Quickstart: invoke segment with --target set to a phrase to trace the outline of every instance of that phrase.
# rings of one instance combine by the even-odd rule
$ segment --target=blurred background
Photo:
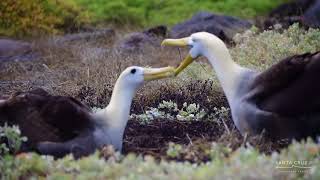
[[[320,0],[188,0],[30,0],[0,0],[0,73],[2,80],[34,79],[36,71],[43,77],[44,72],[52,73],[41,83],[47,85],[56,81],[65,83],[65,78],[53,78],[57,69],[66,72],[74,67],[74,71],[78,72],[85,77],[89,77],[87,70],[83,70],[82,66],[94,69],[101,67],[101,63],[107,63],[114,73],[107,72],[115,79],[120,71],[129,65],[158,66],[177,65],[181,57],[176,49],[164,50],[160,47],[160,42],[165,38],[177,38],[184,37],[196,32],[205,31],[215,34],[227,43],[230,48],[240,43],[237,33],[247,35],[246,31],[250,30],[252,34],[269,30],[284,30],[289,28],[292,24],[297,23],[297,30],[320,27]],[[271,58],[253,64],[262,67],[268,66]],[[92,75],[87,82],[93,82]],[[288,55],[292,53],[287,52],[279,55]],[[294,32],[297,36],[302,33]],[[63,76],[57,71],[58,76]],[[97,64],[95,68],[91,66]],[[57,87],[54,82],[53,87]],[[67,70],[64,66],[68,66]]]
[[[15,0],[0,0],[0,92],[9,93],[15,90],[26,90],[38,85],[54,93],[76,95],[82,87],[89,86],[102,91],[107,87],[103,84],[108,84],[112,87],[116,78],[123,69],[130,65],[153,66],[176,66],[183,56],[183,50],[178,51],[174,48],[165,49],[160,47],[161,41],[165,38],[181,38],[200,31],[206,31],[214,34],[221,38],[230,48],[235,60],[246,65],[262,69],[272,64],[275,57],[279,59],[293,54],[318,50],[318,32],[307,29],[320,27],[320,0],[175,0]],[[200,68],[196,68],[194,73],[189,69],[186,73],[196,80],[210,78],[203,64]],[[104,95],[99,102],[106,102],[104,97],[110,95]],[[290,26],[296,23],[297,24],[287,31]],[[100,103],[91,103],[95,105]]]
[[[67,33],[84,30],[94,27],[101,27],[110,26],[124,29],[127,28],[144,28],[157,25],[165,25],[172,26],[191,17],[197,12],[202,11],[238,17],[243,19],[256,20],[269,15],[272,10],[285,3],[291,4],[284,8],[279,13],[290,15],[301,15],[311,6],[316,3],[316,0],[242,0],[31,0],[1,0],[0,5],[0,35],[20,38],[48,34]]]

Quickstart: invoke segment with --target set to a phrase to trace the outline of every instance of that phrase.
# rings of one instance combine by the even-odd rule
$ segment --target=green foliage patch
[[[118,1],[100,0],[93,1],[87,0],[74,0],[80,5],[84,7],[88,7],[89,12],[92,14],[96,21],[100,21],[111,22],[123,25],[128,23],[134,25],[146,26],[162,24],[172,25],[191,17],[195,13],[199,11],[206,11],[246,18],[252,18],[256,16],[263,15],[281,3],[286,2],[286,0],[281,0],[277,1],[271,0],[262,0],[258,1],[254,0],[181,0],[116,0]]]
[[[0,125],[0,139],[8,143],[1,143],[0,146],[0,155],[4,155],[9,153],[10,152],[15,153],[19,151],[21,147],[22,143],[27,141],[27,138],[25,137],[21,137],[21,132],[18,126],[12,126],[12,127],[5,124],[2,128]]]
[[[311,28],[307,30],[300,28],[298,24],[294,24],[286,30],[280,29],[280,26],[278,30],[273,30],[265,31],[261,33],[255,28],[249,30],[242,34],[238,34],[233,38],[237,45],[230,51],[234,60],[243,65],[248,67],[255,68],[262,70],[277,62],[286,57],[298,54],[301,54],[309,52],[312,53],[320,50],[320,30]]]
[[[0,35],[9,36],[13,36],[21,38],[27,36],[40,36],[44,34],[55,34],[63,31],[67,31],[68,29],[78,27],[88,22],[89,22],[87,13],[80,8],[73,0],[68,0],[64,1],[58,0],[20,0],[16,1],[8,0],[0,0]]]
[[[320,167],[319,160],[320,146],[309,140],[308,141],[299,143],[295,142],[286,149],[279,153],[275,152],[269,156],[261,154],[254,148],[249,145],[246,147],[241,147],[235,151],[231,151],[214,143],[208,152],[214,157],[214,161],[200,164],[193,164],[188,162],[156,161],[153,157],[149,156],[142,157],[130,154],[117,160],[112,158],[106,159],[100,157],[99,153],[90,156],[79,160],[75,160],[70,156],[58,160],[48,157],[35,154],[28,154],[15,157],[8,155],[0,158],[1,179],[28,179],[37,178],[60,179],[294,179],[298,178],[303,179],[320,179]],[[278,167],[285,162],[288,163],[303,163],[305,168],[290,168],[286,171]],[[179,145],[171,144],[168,150],[168,154],[175,156],[179,156],[183,151]]]
[[[244,18],[251,18],[265,14],[281,3],[288,1],[282,0],[277,1],[271,0],[262,0],[258,1],[254,0],[166,0],[72,0],[32,0],[34,1],[24,0],[15,1],[9,0],[0,0],[0,35],[21,37],[26,36],[39,36],[39,34],[66,32],[80,28],[87,24],[96,25],[108,25],[112,24],[121,27],[145,27],[162,24],[170,26],[189,18],[195,13],[199,11],[207,11],[222,14],[236,16]]]
[[[177,103],[171,101],[171,100],[169,101],[163,101],[159,104],[157,108],[152,107],[147,110],[142,114],[137,115],[135,114],[131,114],[130,117],[132,119],[136,119],[140,121],[141,123],[146,124],[150,123],[155,119],[163,119],[174,120],[176,119],[180,121],[206,121],[204,120],[213,121],[217,121],[229,118],[230,116],[230,109],[225,107],[217,108],[216,107],[213,109],[214,113],[210,114],[200,107],[199,104],[193,103],[189,104],[185,102],[184,102],[182,107],[179,110]]]

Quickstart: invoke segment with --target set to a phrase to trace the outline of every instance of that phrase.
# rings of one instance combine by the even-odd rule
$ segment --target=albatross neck
[[[131,87],[127,84],[126,83],[121,81],[122,80],[118,80],[115,85],[111,98],[109,105],[106,108],[107,123],[109,127],[115,128],[119,128],[119,130],[124,130],[128,120],[131,106],[132,100],[136,91],[136,87]]]
[[[233,61],[229,52],[229,51],[226,46],[223,46],[219,47],[218,51],[212,52],[214,51],[207,51],[205,54],[212,66],[215,71],[227,98],[230,105],[234,104],[232,103],[236,97],[237,90],[241,81],[243,76],[242,76],[245,71],[247,71],[247,69],[242,67]]]

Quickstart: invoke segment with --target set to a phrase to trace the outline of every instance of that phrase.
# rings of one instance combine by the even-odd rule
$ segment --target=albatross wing
[[[90,113],[90,109],[75,99],[70,97],[58,96],[49,95],[47,92],[42,89],[37,89],[32,91],[15,93],[9,97],[3,98],[0,107],[0,125],[4,125],[4,123],[8,123],[10,125],[19,125],[23,136],[28,137],[28,141],[26,144],[25,150],[31,150],[35,148],[39,142],[47,141],[58,142],[63,142],[74,138],[86,129],[91,128],[92,126],[92,121]]]
[[[257,90],[253,98],[261,109],[271,112],[274,112],[280,115],[293,116],[318,112],[320,113],[320,85],[319,81],[320,75],[320,52],[312,54],[308,53],[301,55],[297,55],[284,59],[256,77],[253,83],[253,87]]]

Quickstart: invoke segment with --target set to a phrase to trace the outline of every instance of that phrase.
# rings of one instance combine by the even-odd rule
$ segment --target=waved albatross
[[[146,81],[154,80],[168,77],[174,74],[174,68],[170,67],[162,68],[145,68],[133,66],[124,70],[116,81],[109,105],[105,108],[95,113],[89,108],[72,97],[60,96],[54,96],[41,89],[37,89],[32,91],[15,93],[9,97],[0,100],[0,125],[4,125],[5,123],[19,125],[22,134],[28,138],[26,151],[35,150],[41,154],[50,155],[57,157],[61,157],[67,154],[72,153],[76,158],[93,153],[96,149],[106,145],[113,145],[115,149],[121,151],[122,147],[123,135],[128,120],[132,100],[138,88]]]
[[[287,57],[263,72],[259,72],[246,68],[240,66],[233,61],[224,42],[214,35],[206,32],[195,33],[188,37],[179,39],[167,39],[162,42],[162,45],[175,46],[190,46],[189,54],[175,71],[176,76],[178,74],[199,56],[204,56],[208,59],[215,71],[231,108],[232,118],[236,126],[242,135],[249,134],[258,134],[265,130],[267,136],[271,137],[272,139],[287,138],[301,139],[309,136],[314,137],[320,135],[320,84],[318,80],[320,76],[320,52],[313,53],[309,53]]]

